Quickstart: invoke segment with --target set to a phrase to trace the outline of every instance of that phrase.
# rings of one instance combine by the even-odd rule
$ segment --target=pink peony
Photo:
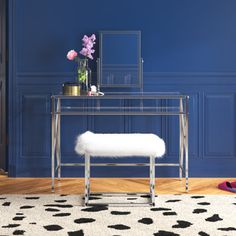
[[[70,50],[67,54],[67,58],[70,60],[73,60],[77,57],[78,53],[74,50]]]

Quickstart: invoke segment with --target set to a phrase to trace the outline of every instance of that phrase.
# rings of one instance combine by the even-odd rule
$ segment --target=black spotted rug
[[[0,195],[0,235],[17,235],[42,236],[46,235],[81,236],[116,236],[120,235],[125,236],[176,236],[180,235],[193,236],[195,235],[206,236],[236,235],[236,196],[232,195],[203,195],[160,195],[156,197],[156,207],[141,206],[137,207],[127,206],[113,207],[105,205],[88,207],[81,206],[83,201],[82,196],[74,195],[60,195],[52,194],[50,195]],[[133,195],[128,195],[121,200],[134,202],[140,199],[147,200],[147,196],[143,195],[138,199]],[[94,195],[91,200],[99,202],[101,199],[101,195]],[[109,201],[113,201],[112,197]]]

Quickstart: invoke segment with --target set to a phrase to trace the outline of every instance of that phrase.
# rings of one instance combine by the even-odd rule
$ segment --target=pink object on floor
[[[218,185],[218,188],[222,190],[236,193],[236,182],[233,183],[235,183],[232,187],[232,184],[230,182],[226,181],[223,182]]]
[[[231,181],[231,186],[234,188],[236,188],[236,181],[232,182]]]

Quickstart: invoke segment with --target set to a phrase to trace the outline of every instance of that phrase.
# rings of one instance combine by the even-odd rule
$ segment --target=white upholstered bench
[[[118,158],[123,157],[150,157],[150,163],[143,163],[143,166],[149,166],[150,182],[150,205],[155,205],[155,158],[161,158],[165,153],[165,144],[163,140],[154,134],[148,134],[138,133],[130,134],[126,133],[112,134],[96,134],[88,131],[78,136],[76,144],[75,150],[78,154],[86,156],[85,157],[85,205],[89,205],[90,189],[90,157],[114,157]],[[104,163],[103,166],[116,166],[123,165],[118,163],[110,164]],[[131,166],[142,166],[142,164],[135,164],[135,163]]]

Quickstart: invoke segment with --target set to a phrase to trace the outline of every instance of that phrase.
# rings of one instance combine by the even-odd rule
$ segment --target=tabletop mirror
[[[98,71],[98,84],[102,87],[122,87],[126,88],[131,87],[135,87],[142,88],[142,65],[143,61],[141,57],[141,31],[100,31],[99,50]]]

